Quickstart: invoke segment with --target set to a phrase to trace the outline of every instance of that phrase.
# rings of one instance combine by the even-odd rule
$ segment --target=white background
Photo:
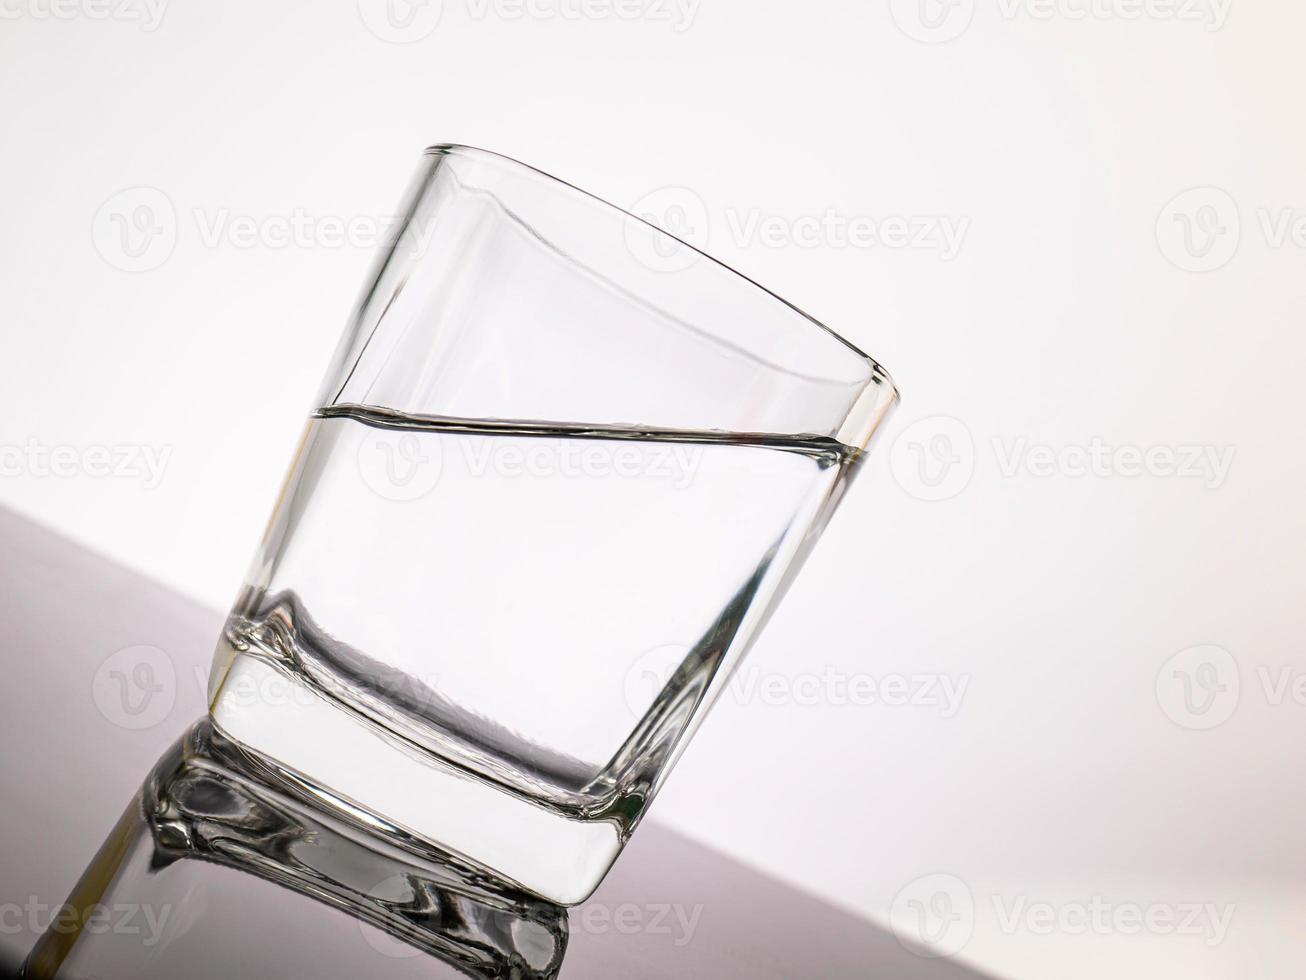
[[[456,140],[514,155],[627,207],[670,185],[703,204],[693,230],[712,252],[837,328],[893,371],[904,397],[866,470],[751,657],[742,685],[720,703],[654,809],[659,820],[877,920],[911,931],[910,900],[952,896],[939,947],[1008,977],[1291,977],[1306,966],[1301,731],[1303,537],[1300,379],[1306,352],[1306,240],[1290,224],[1306,214],[1301,53],[1306,14],[1298,3],[1196,0],[833,2],[536,0],[531,7],[458,0],[416,8],[410,31],[388,28],[383,3],[179,1],[151,9],[122,0],[0,0],[0,195],[1,501],[219,608],[232,599],[371,253],[366,242],[336,243],[330,224],[389,215],[425,144]],[[954,714],[935,704],[851,703],[823,678],[890,680],[897,674],[966,686]],[[97,476],[95,445],[168,452],[162,476]],[[1164,926],[1190,902],[1232,909],[1221,939]],[[145,202],[165,228],[133,264],[114,238]],[[903,245],[885,218],[966,229],[954,256],[927,234]],[[1195,475],[1167,464],[1167,449],[1230,461],[1226,472]],[[1084,473],[1078,448],[1149,451],[1144,473],[1127,451]],[[75,450],[70,476],[49,473],[30,446]],[[309,215],[307,239],[285,245],[277,218]],[[850,223],[882,233],[874,245],[840,236]],[[1111,913],[1086,924],[1075,914],[1095,903]],[[1153,924],[1131,927],[1132,906]]]

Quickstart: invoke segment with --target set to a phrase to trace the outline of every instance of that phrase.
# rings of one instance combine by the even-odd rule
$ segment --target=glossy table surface
[[[0,511],[0,660],[3,664],[3,708],[0,718],[0,974],[13,974],[39,939],[48,975],[88,977],[367,977],[560,976],[568,980],[628,978],[753,978],[893,977],[908,980],[959,980],[977,975],[957,963],[915,955],[882,929],[657,826],[656,816],[639,830],[609,877],[589,902],[568,911],[520,896],[500,897],[428,856],[383,852],[359,825],[343,828],[290,796],[263,791],[258,783],[229,778],[203,747],[182,759],[177,741],[203,716],[208,663],[221,616],[9,512]],[[82,914],[79,925],[55,915],[70,898]]]

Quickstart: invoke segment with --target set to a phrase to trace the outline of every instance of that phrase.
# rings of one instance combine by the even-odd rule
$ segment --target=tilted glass
[[[651,225],[537,170],[485,151],[439,145],[429,150],[405,197],[399,234],[383,249],[329,371],[270,525],[218,646],[211,686],[211,716],[220,730],[280,766],[287,777],[397,833],[427,839],[557,903],[581,902],[598,885],[836,505],[897,392],[880,366],[823,326],[751,281]]]

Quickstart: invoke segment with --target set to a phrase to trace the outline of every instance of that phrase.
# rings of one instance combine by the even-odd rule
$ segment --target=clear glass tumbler
[[[220,641],[210,684],[211,718],[220,731],[274,763],[285,777],[388,833],[433,843],[557,903],[577,904],[597,887],[838,502],[897,392],[878,364],[820,324],[761,287],[646,222],[537,170],[486,151],[442,144],[428,150],[403,202],[403,226],[379,257],[334,359],[264,538]]]

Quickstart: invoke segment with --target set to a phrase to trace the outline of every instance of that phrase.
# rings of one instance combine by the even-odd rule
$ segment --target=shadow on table
[[[264,978],[313,976],[554,978],[559,973],[569,934],[565,909],[515,890],[424,846],[372,833],[366,824],[315,804],[205,722],[195,724],[161,759],[27,959],[25,977],[88,980],[183,976],[195,979],[250,973]]]

